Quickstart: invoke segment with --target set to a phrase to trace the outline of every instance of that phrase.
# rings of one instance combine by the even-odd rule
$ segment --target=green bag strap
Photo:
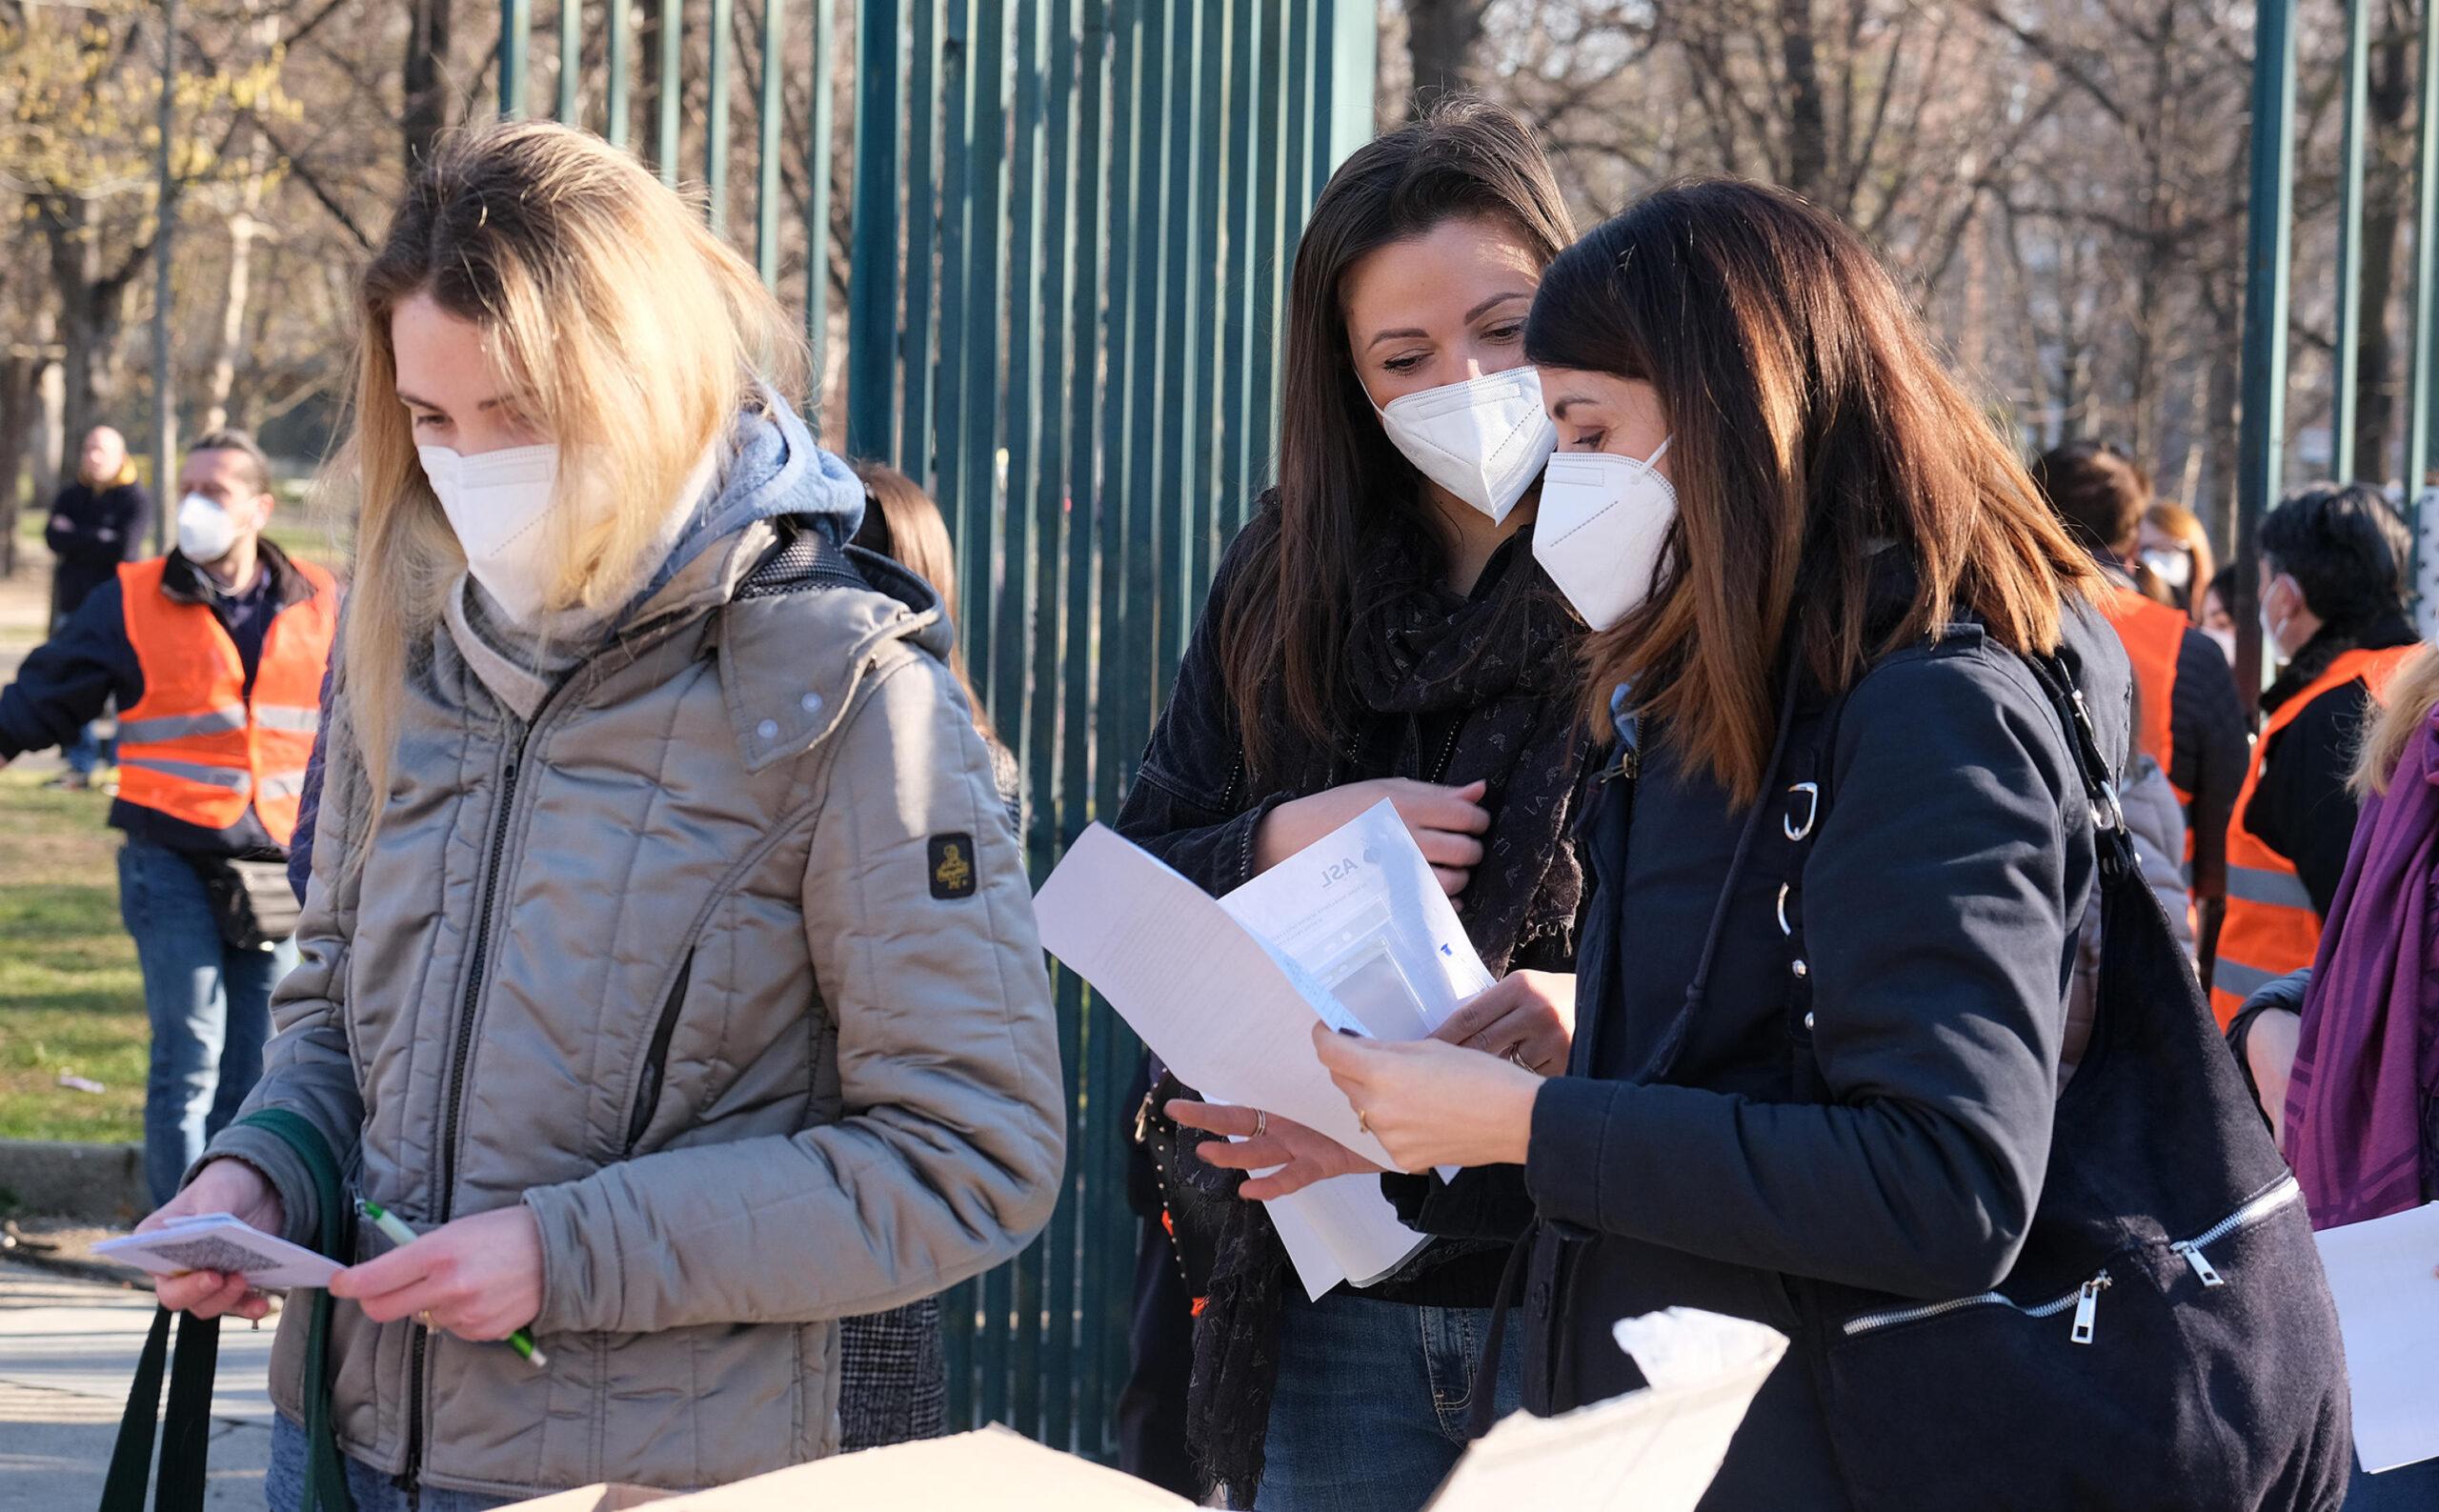
[[[308,1469],[299,1512],[353,1512],[342,1460],[337,1449],[331,1399],[330,1341],[333,1301],[327,1290],[313,1288],[309,1311],[303,1389]],[[337,1165],[326,1139],[310,1120],[289,1109],[264,1108],[243,1117],[237,1123],[262,1129],[281,1139],[297,1155],[313,1182],[319,1222],[315,1247],[326,1256],[339,1260],[349,1254],[350,1213]]]

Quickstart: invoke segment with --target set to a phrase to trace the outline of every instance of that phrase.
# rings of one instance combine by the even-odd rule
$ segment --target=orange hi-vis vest
[[[2211,996],[2214,1015],[2224,1029],[2252,993],[2268,983],[2313,963],[2322,923],[2295,866],[2248,829],[2247,820],[2271,740],[2318,697],[2360,677],[2378,700],[2391,676],[2420,647],[2410,645],[2380,650],[2356,650],[2344,653],[2317,678],[2283,703],[2269,718],[2254,746],[2227,833],[2227,899],[2218,943]]]
[[[2188,622],[2184,614],[2113,582],[2105,588],[2097,606],[2124,644],[2142,696],[2142,716],[2138,737],[2141,750],[2152,756],[2164,773],[2171,773],[2173,702],[2179,656]],[[2176,789],[2180,801],[2190,804],[2191,795],[2180,787]]]
[[[283,847],[291,842],[318,721],[319,692],[336,625],[337,587],[327,572],[293,558],[291,563],[314,587],[312,596],[277,612],[266,629],[251,696],[236,644],[208,606],[172,599],[162,593],[166,557],[120,566],[126,632],[141,669],[144,696],[119,716],[120,799],[207,830],[227,830],[242,821],[250,805],[265,830]]]

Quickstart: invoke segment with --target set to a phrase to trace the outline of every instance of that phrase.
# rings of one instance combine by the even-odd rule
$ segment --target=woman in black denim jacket
[[[1572,235],[1550,171],[1523,126],[1502,110],[1459,100],[1358,151],[1322,193],[1299,252],[1289,306],[1280,483],[1228,552],[1117,828],[1217,896],[1387,799],[1450,892],[1498,985],[1441,1031],[1550,1071],[1564,1061],[1568,971],[1581,881],[1566,837],[1589,745],[1569,704],[1580,629],[1529,554],[1534,487],[1554,437],[1522,353],[1522,322],[1541,272]],[[1467,1408],[1478,1390],[1516,1402],[1514,1360],[1474,1379],[1504,1248],[1496,1241],[1435,1242],[1386,1281],[1306,1300],[1261,1205],[1312,1175],[1359,1169],[1340,1147],[1276,1118],[1240,1144],[1210,1136],[1254,1134],[1253,1111],[1204,1106],[1165,1077],[1146,1110],[1172,1222],[1198,1305],[1187,1429],[1200,1476],[1240,1507],[1410,1512],[1427,1499],[1461,1450]],[[1240,1178],[1292,1160],[1299,1177]]]

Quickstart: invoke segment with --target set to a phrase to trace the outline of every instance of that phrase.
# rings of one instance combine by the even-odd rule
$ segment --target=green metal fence
[[[2293,173],[2298,0],[2261,0],[2256,10],[2236,541],[2237,602],[2230,608],[2240,627],[2256,623],[2258,524],[2286,483],[2288,343],[2294,207]],[[2426,640],[2439,636],[2439,491],[2429,486],[2439,428],[2439,0],[2426,0],[2421,9],[2419,132],[2416,151],[2412,304],[2402,478],[2416,546],[2410,581],[2417,595],[2416,620]],[[2340,148],[2331,473],[2342,479],[2383,476],[2386,458],[2355,458],[2352,433],[2357,404],[2356,338],[2363,312],[2360,298],[2370,15],[2375,0],[2344,0],[2347,20]],[[2262,641],[2257,634],[2238,636],[2238,684],[2249,708],[2263,684]]]
[[[1371,133],[1377,39],[1373,0],[815,0],[802,17],[779,0],[652,0],[658,43],[651,156],[668,180],[703,180],[716,225],[730,226],[732,102],[751,42],[755,252],[765,280],[781,279],[782,169],[802,164],[806,330],[818,346],[827,333],[833,78],[841,21],[853,26],[853,151],[844,453],[891,461],[934,492],[957,546],[959,633],[994,722],[1021,760],[1029,797],[1025,842],[1037,881],[1089,821],[1116,811],[1219,555],[1269,474],[1279,401],[1276,313],[1303,216],[1333,166]],[[953,1426],[1003,1421],[1054,1445],[1106,1459],[1124,1362],[1135,1224],[1124,1203],[1124,1094],[1139,1050],[1131,1035],[1072,975],[1055,973],[1069,1096],[1070,1160],[1062,1202],[1047,1233],[1019,1259],[946,1299]],[[607,80],[595,123],[622,142],[635,112],[636,9],[613,0],[604,40]],[[585,122],[586,32],[578,0],[556,14],[557,116]],[[500,108],[527,111],[533,0],[502,0]],[[783,108],[792,60],[811,96],[800,141],[785,140]],[[693,25],[709,26],[702,79],[683,78]]]

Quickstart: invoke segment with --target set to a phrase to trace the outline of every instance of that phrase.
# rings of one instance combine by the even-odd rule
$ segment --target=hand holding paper
[[[1439,1167],[1524,1163],[1535,1102],[1543,1077],[1506,1059],[1435,1040],[1397,1043],[1356,1039],[1317,1030],[1313,1036],[1317,1056],[1400,1171],[1420,1172]]]

